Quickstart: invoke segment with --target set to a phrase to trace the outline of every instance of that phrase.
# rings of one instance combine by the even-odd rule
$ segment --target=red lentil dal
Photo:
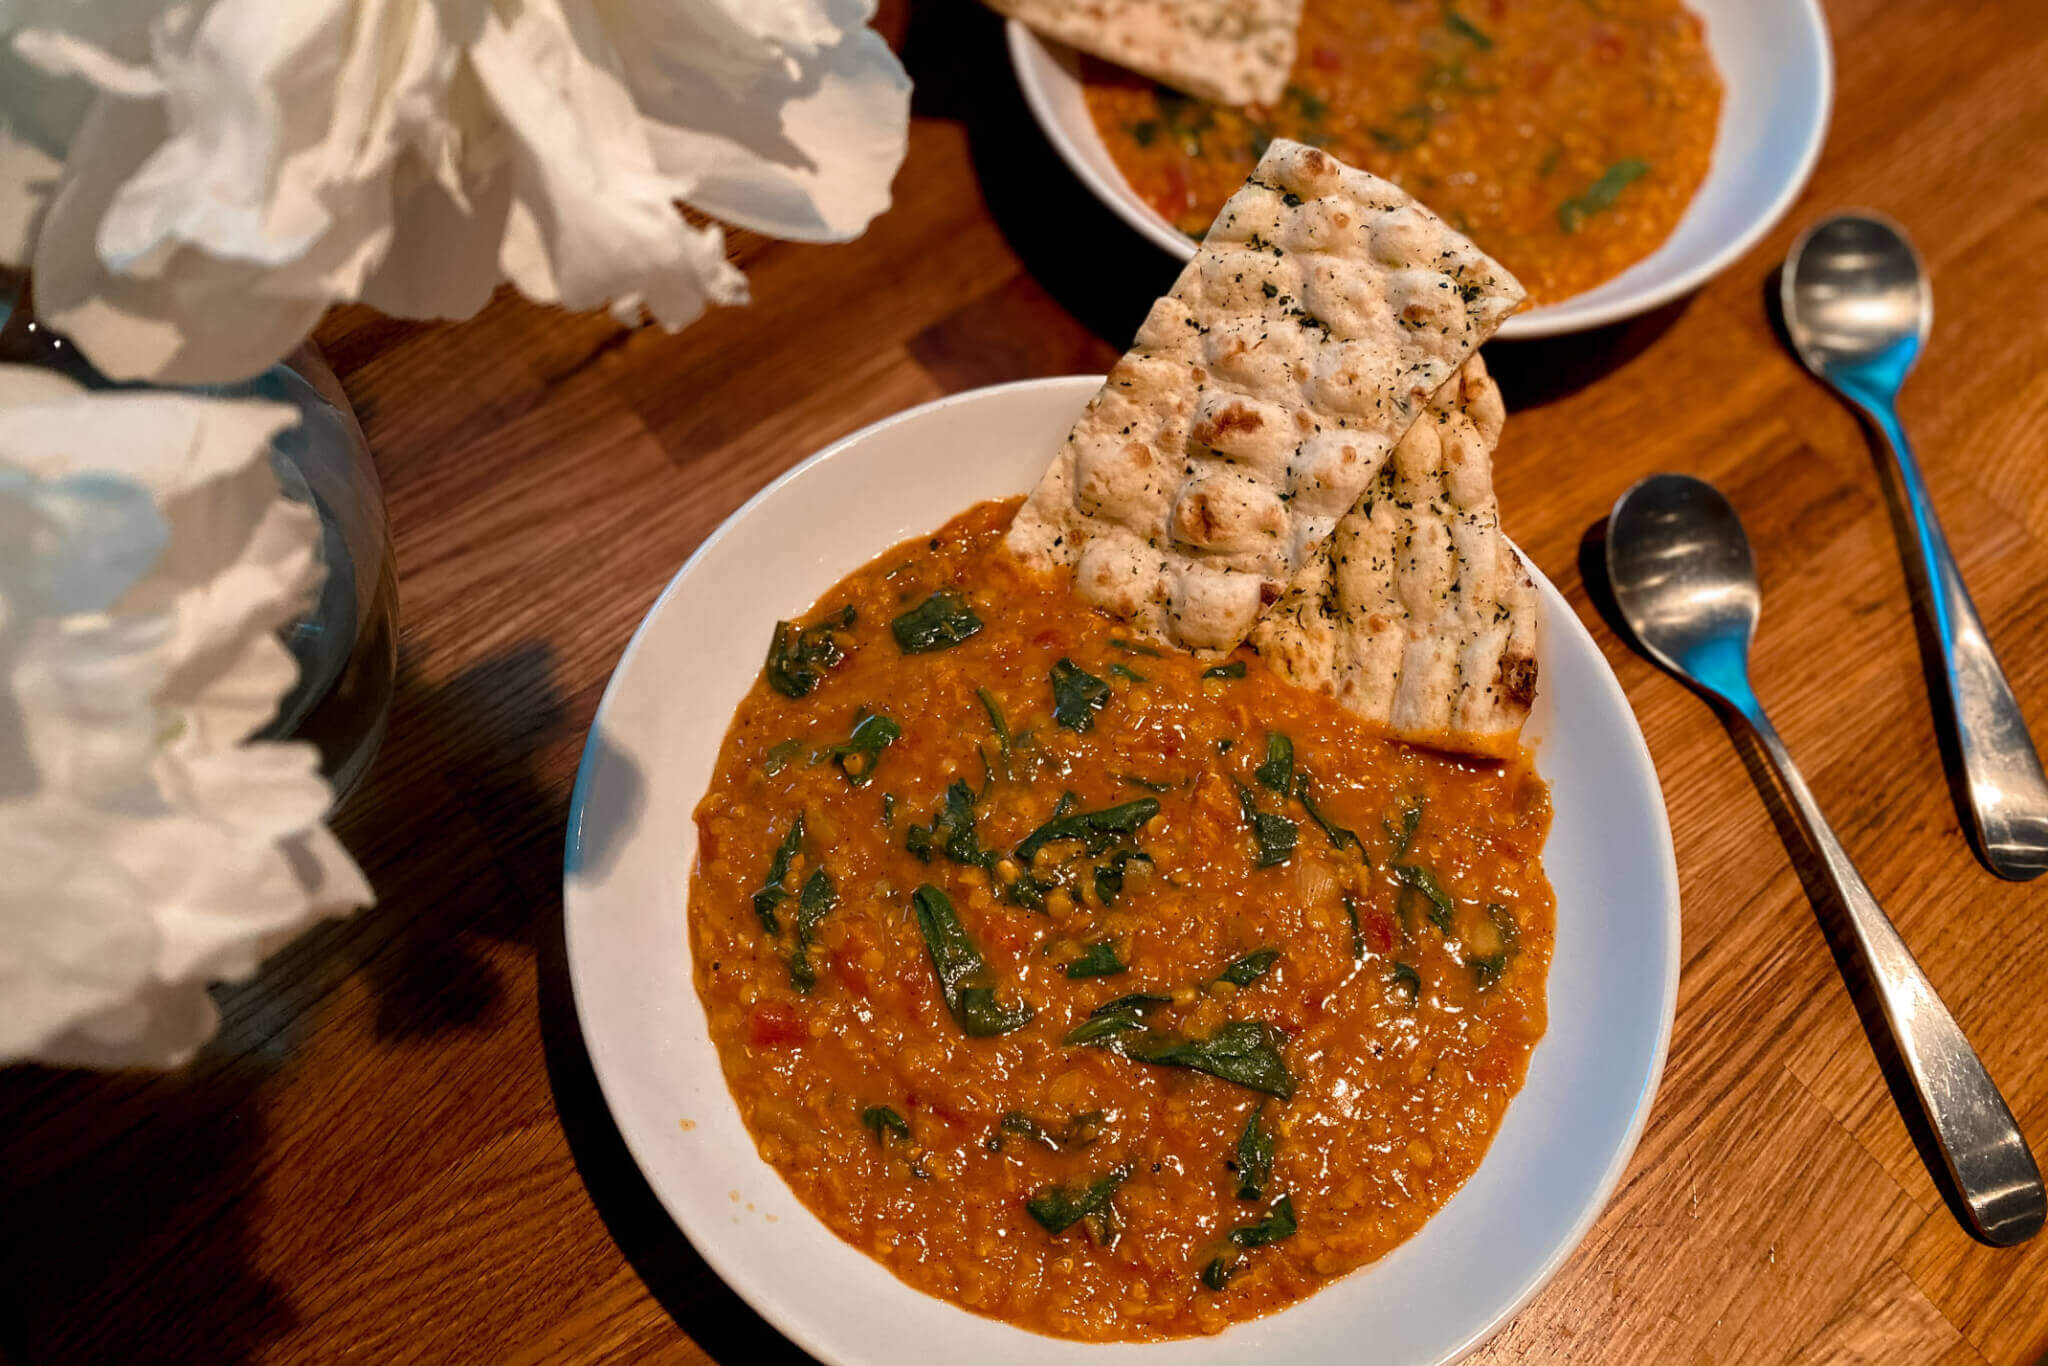
[[[1034,1330],[1088,1340],[1154,1339],[1213,1331],[1298,1300],[1410,1237],[1480,1162],[1543,1030],[1554,905],[1539,859],[1550,819],[1547,789],[1528,762],[1474,762],[1394,743],[1325,698],[1291,687],[1246,654],[1226,667],[1133,644],[1065,589],[1026,578],[998,553],[1013,502],[978,505],[927,539],[899,545],[828,592],[781,681],[812,689],[794,698],[762,678],[738,708],[702,805],[688,916],[697,983],[733,1096],[762,1154],[825,1224],[919,1289]],[[936,891],[982,959],[980,1009],[943,991],[925,917]],[[891,627],[945,589],[982,624],[951,648],[905,654]],[[1153,1043],[1207,1057],[1234,1031],[1268,1047],[1224,1075],[1147,1060]],[[1128,829],[1030,844],[1033,832],[1064,808],[1069,814],[1124,810]],[[945,823],[952,784],[971,797],[972,830]],[[1104,1005],[1134,995],[1122,1021],[1102,1026]],[[1101,1030],[1108,1047],[1068,1041],[1076,1028]],[[1292,740],[1286,772],[1268,734]]]
[[[1669,236],[1709,170],[1722,92],[1697,16],[1672,0],[1307,0],[1295,70],[1279,104],[1235,109],[1194,101],[1103,63],[1089,63],[1086,96],[1100,135],[1133,189],[1174,225],[1199,238],[1274,135],[1306,141],[1403,186],[1506,265],[1528,289],[1531,303],[1555,302],[1590,289],[1646,256]]]

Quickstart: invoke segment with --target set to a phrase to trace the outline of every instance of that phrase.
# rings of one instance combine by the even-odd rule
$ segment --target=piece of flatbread
[[[1281,98],[1295,59],[1303,0],[986,0],[992,8],[1061,43],[1098,56],[1189,94],[1226,104],[1273,104]]]
[[[1228,650],[1244,639],[1265,607],[1275,601],[1384,464],[1390,451],[1436,392],[1524,297],[1514,277],[1398,188],[1298,143],[1277,139],[1218,217],[1170,294],[1157,302],[1013,523],[1005,544],[1030,568],[1070,572],[1083,599],[1131,622],[1136,633],[1199,650]]]
[[[1251,635],[1250,642],[1283,677],[1329,695],[1407,741],[1498,758],[1514,754],[1537,686],[1535,586],[1501,530],[1491,476],[1492,458],[1505,418],[1499,392],[1477,354],[1431,400],[1427,414],[1410,428],[1374,482]]]

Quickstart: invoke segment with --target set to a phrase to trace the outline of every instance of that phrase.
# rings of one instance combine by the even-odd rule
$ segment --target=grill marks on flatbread
[[[987,0],[991,7],[1058,41],[1113,62],[1198,97],[1229,104],[1274,103],[1281,98],[1295,58],[1303,0]]]
[[[1398,188],[1298,143],[1277,140],[1223,211],[1169,295],[1159,299],[1013,524],[1006,543],[1028,566],[1070,570],[1084,599],[1132,622],[1136,632],[1200,650],[1226,650],[1241,642],[1384,466],[1392,449],[1430,400],[1523,297],[1511,275]]]
[[[1335,696],[1349,709],[1382,723],[1399,739],[1502,758],[1514,753],[1535,692],[1536,590],[1501,529],[1491,478],[1491,458],[1505,419],[1499,393],[1476,354],[1434,398],[1359,501],[1251,635],[1251,642],[1277,671],[1298,684]]]

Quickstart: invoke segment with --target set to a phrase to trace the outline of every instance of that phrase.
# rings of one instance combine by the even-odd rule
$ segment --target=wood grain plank
[[[1784,1348],[1781,1324],[1806,1316],[1828,1318],[1848,1291],[1918,1225],[1918,1213],[1896,1190],[1886,1194],[1869,1158],[1790,1077],[1767,1067],[1739,1087],[1690,1087],[1660,1107],[1618,1195],[1557,1283],[1474,1359],[1483,1362],[1629,1363],[1694,1360],[1704,1353],[1719,1361],[1766,1360]]]
[[[1788,1366],[1881,1366],[1893,1362],[1930,1362],[1940,1360],[1958,1349],[1973,1350],[1895,1263],[1887,1262],[1862,1283],[1832,1319],[1788,1360]]]

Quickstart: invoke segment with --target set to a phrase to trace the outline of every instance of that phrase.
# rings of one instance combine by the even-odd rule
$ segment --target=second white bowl
[[[1705,23],[1708,45],[1725,87],[1711,170],[1673,234],[1653,253],[1594,290],[1512,316],[1498,333],[1504,339],[1535,338],[1588,330],[1648,311],[1694,290],[1742,255],[1783,216],[1807,180],[1825,139],[1833,97],[1832,53],[1819,0],[1687,0]],[[1192,257],[1195,244],[1134,192],[1113,162],[1086,108],[1078,55],[1011,20],[1008,25],[1009,50],[1020,86],[1043,131],[1067,164],[1098,198],[1135,230],[1180,260]]]

